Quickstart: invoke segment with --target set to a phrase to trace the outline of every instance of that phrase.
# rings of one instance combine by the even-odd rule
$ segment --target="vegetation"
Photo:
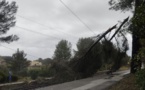
[[[12,80],[11,78],[11,81],[9,81],[9,75],[4,73],[5,72],[0,71],[0,85],[2,83],[15,82],[18,80],[18,76],[12,75],[11,76]]]
[[[77,50],[74,50],[74,55],[75,53],[74,58],[81,58],[87,51],[91,46],[92,44],[93,46],[94,40],[90,38],[80,38],[78,41],[76,47],[77,45]]]
[[[5,0],[1,0],[0,3],[0,33],[1,37],[0,38],[0,42],[4,42],[9,43],[15,41],[19,39],[17,35],[9,35],[7,36],[4,34],[8,34],[7,33],[10,29],[10,28],[15,26],[16,19],[15,21],[15,18],[17,17],[15,17],[17,10],[18,7],[16,6],[16,2],[12,2],[10,3]],[[7,65],[2,65],[4,66],[0,66],[0,83],[9,82],[8,79],[8,70]],[[13,75],[12,74],[12,79],[13,77],[12,81],[17,81],[18,77]],[[2,36],[4,35],[6,36]]]
[[[136,82],[140,89],[141,90],[145,90],[145,69],[141,70],[136,73]]]
[[[110,3],[111,7],[110,9],[126,11],[131,10],[129,11],[133,11],[133,16],[128,25],[127,26],[128,31],[132,33],[132,52],[131,69],[131,73],[136,73],[137,71],[137,75],[136,77],[137,83],[141,90],[144,90],[145,89],[144,86],[145,88],[144,84],[145,86],[144,80],[143,80],[145,76],[144,71],[145,70],[141,70],[141,66],[143,61],[144,63],[145,48],[144,50],[145,46],[145,41],[144,43],[145,39],[144,35],[145,33],[145,26],[144,28],[145,22],[144,23],[145,19],[145,1],[143,0],[122,0],[118,1],[114,0],[110,0],[109,5]]]
[[[2,72],[0,72],[0,83],[1,83],[5,82],[6,78],[6,75]]]
[[[126,64],[128,61],[127,55],[126,56],[125,52],[121,52],[120,49],[116,48],[116,46],[111,42],[105,40],[97,44],[86,57],[83,58],[81,58],[87,51],[91,45],[95,42],[95,40],[91,38],[80,38],[77,44],[77,50],[75,51],[75,55],[72,57],[70,61],[64,59],[63,61],[62,59],[56,60],[57,59],[51,60],[50,58],[46,59],[39,59],[38,61],[43,63],[41,67],[37,68],[30,69],[28,70],[24,69],[26,72],[24,73],[28,73],[28,76],[32,78],[30,79],[36,79],[42,77],[46,77],[44,78],[51,77],[56,77],[53,79],[55,79],[54,81],[58,83],[59,81],[62,82],[74,80],[87,77],[92,75],[98,71],[99,70],[105,70],[109,68],[110,68],[115,71],[119,69],[122,65],[126,65]],[[18,50],[13,56],[15,55],[23,58],[16,59],[19,57],[16,58],[15,63],[17,62],[22,63],[25,67],[26,62],[25,55],[22,51],[21,54],[17,54],[21,52]],[[58,49],[57,47],[59,47],[59,44],[58,44],[55,51],[54,54],[66,50],[66,48],[61,48],[61,50]],[[85,62],[81,63],[84,59],[85,58]],[[12,64],[12,65],[17,66],[18,70],[19,69],[17,65]],[[105,65],[107,68],[102,69]],[[17,75],[23,76],[22,75],[17,73]],[[28,67],[27,64],[25,68]],[[17,69],[15,69],[15,73],[16,71]],[[58,52],[57,52],[57,48],[58,50]],[[112,52],[112,54],[109,53]],[[94,62],[94,64],[91,63]],[[68,59],[67,57],[66,59]],[[23,68],[22,70],[23,72]]]
[[[70,59],[71,55],[71,44],[66,40],[61,40],[56,46],[56,50],[55,50],[53,59],[59,62],[64,61],[68,61]]]
[[[70,63],[70,65],[72,68],[76,73],[81,73],[79,74],[83,77],[88,77],[92,75],[98,71],[98,70],[103,69],[105,70],[112,69],[110,70],[115,71],[119,69],[123,64],[124,60],[126,61],[126,63],[128,62],[128,58],[125,59],[126,56],[127,58],[127,56],[126,53],[119,48],[116,47],[113,43],[109,41],[104,39],[102,42],[100,42],[94,46],[90,52],[85,56],[84,56],[87,51],[89,51],[86,49],[91,47],[90,46],[95,43],[95,40],[94,40],[90,38],[87,38],[83,39],[83,38],[79,40],[77,44],[78,51],[75,51],[75,55],[72,59]],[[86,42],[88,42],[87,44],[83,44]],[[82,48],[79,48],[80,47]]]
[[[108,90],[141,90],[137,87],[136,82],[135,75],[134,74],[130,74],[126,76],[121,80],[109,88]]]
[[[27,68],[29,65],[29,61],[27,61],[26,57],[26,53],[25,55],[24,51],[19,51],[19,48],[16,53],[14,53],[12,57],[13,57],[13,61],[12,59],[10,68],[14,74],[24,76],[22,75],[26,76],[27,72]]]
[[[29,70],[28,74],[31,78],[33,80],[37,79],[38,75],[39,77],[39,71],[41,70],[35,69],[31,70]]]
[[[110,0],[109,5],[110,3],[111,7],[110,9],[119,10],[126,11],[130,10],[132,11],[133,9],[133,14],[134,14],[131,20],[130,19],[130,24],[126,25],[130,28],[126,28],[132,33],[132,39],[133,41],[132,46],[133,46],[132,50],[132,54],[131,69],[131,73],[134,73],[138,70],[136,69],[140,69],[141,67],[141,59],[137,59],[136,57],[138,54],[139,50],[143,47],[145,46],[141,46],[141,44],[140,40],[145,38],[141,36],[144,35],[144,19],[143,19],[145,14],[144,11],[144,7],[143,9],[144,4],[144,0],[122,0],[118,1],[114,0]]]
[[[144,28],[145,22],[145,4],[144,0],[110,0],[109,3],[111,7],[109,9],[126,11],[131,10],[134,8],[134,14],[133,18],[129,21],[127,25],[125,26],[124,25],[128,20],[128,18],[124,20],[120,26],[116,31],[121,30],[118,32],[118,36],[116,40],[116,42],[120,35],[121,36],[123,37],[121,44],[122,45],[112,43],[111,40],[116,36],[112,35],[111,39],[106,39],[105,35],[111,31],[109,31],[103,35],[97,35],[96,39],[92,38],[80,38],[76,46],[77,46],[77,50],[74,50],[74,56],[71,55],[71,43],[70,43],[66,40],[62,40],[56,45],[56,49],[55,49],[53,58],[48,58],[44,60],[40,59],[36,61],[38,61],[42,63],[42,67],[41,65],[40,68],[28,69],[30,62],[26,59],[26,55],[23,51],[19,51],[19,48],[12,56],[12,58],[8,57],[4,57],[2,58],[7,59],[6,63],[9,64],[4,67],[0,67],[1,72],[0,73],[0,83],[3,83],[8,82],[8,77],[9,79],[8,72],[12,70],[12,81],[17,81],[18,79],[17,75],[20,77],[31,77],[31,79],[36,80],[40,80],[41,78],[54,77],[50,80],[55,84],[56,83],[60,83],[77,79],[89,77],[93,75],[99,70],[104,70],[108,69],[112,72],[113,71],[117,71],[121,66],[126,65],[127,65],[129,58],[126,54],[126,52],[128,48],[127,40],[124,35],[125,31],[131,32],[133,37],[133,45],[131,65],[131,73],[136,73],[137,71],[136,78],[131,74],[117,84],[114,90],[120,90],[120,86],[122,89],[122,82],[123,82],[127,85],[123,86],[123,90],[130,89],[127,87],[134,87],[135,83],[134,81],[136,80],[138,85],[141,90],[145,90],[145,70],[140,70],[141,68],[141,64],[144,58],[145,50],[145,39],[144,35],[145,33]],[[10,4],[4,0],[0,1],[0,35],[5,34],[6,34],[9,29],[15,25],[15,16],[17,9],[16,3],[14,2],[10,3]],[[0,37],[0,42],[5,42],[10,43],[10,42],[18,40],[18,36],[14,35],[4,37]],[[138,90],[137,86],[135,88],[130,90]],[[113,29],[116,28],[116,25],[111,28]],[[98,37],[101,38],[102,39],[98,39]],[[120,27],[124,26],[123,28]]]
[[[14,26],[15,26],[15,15],[17,11],[18,6],[17,8],[16,3],[17,2],[14,2],[10,3],[4,0],[1,0],[0,3],[0,35],[6,34],[9,29]],[[9,35],[5,37],[4,36],[0,37],[0,42],[3,42],[10,43],[10,42],[18,40],[18,37],[15,35]]]

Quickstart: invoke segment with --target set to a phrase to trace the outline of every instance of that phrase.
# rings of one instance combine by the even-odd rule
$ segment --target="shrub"
[[[44,67],[42,68],[41,69],[39,75],[41,77],[51,77],[51,71],[48,67]]]
[[[0,72],[0,83],[4,83],[6,80],[6,75],[2,72]]]
[[[54,62],[50,68],[51,73],[52,73],[54,78],[52,79],[53,81],[53,83],[61,83],[71,81],[77,79],[78,79],[78,75],[65,63],[58,63],[56,62],[55,64]]]
[[[11,75],[11,82],[14,82],[18,81],[18,76],[14,75]],[[7,74],[6,77],[5,82],[10,82],[9,80],[9,76]]]
[[[40,70],[34,69],[33,69],[28,72],[28,73],[32,80],[33,78],[33,80],[37,79],[37,78],[39,75]]]
[[[37,77],[36,82],[40,84],[44,82],[45,80],[45,78],[43,77]]]
[[[10,81],[15,82],[18,80],[18,76],[14,75],[11,76],[12,80]]]
[[[145,69],[143,69],[139,71],[136,73],[136,82],[140,89],[141,90],[145,90]]]
[[[5,74],[2,72],[0,72],[0,83],[5,83],[9,82],[9,76]],[[11,78],[11,82],[16,82],[18,80],[18,76],[12,75]]]
[[[29,70],[26,69],[24,69],[20,71],[16,74],[23,77],[26,77],[28,72],[27,71]]]

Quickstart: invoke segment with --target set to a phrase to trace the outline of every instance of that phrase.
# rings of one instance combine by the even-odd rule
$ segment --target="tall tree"
[[[87,52],[91,45],[93,45],[94,41],[93,39],[89,38],[80,38],[78,41],[76,47],[77,45],[77,50],[73,52],[75,52],[75,56],[76,58],[80,58]]]
[[[56,50],[55,50],[53,59],[59,62],[62,61],[68,61],[70,59],[71,55],[71,43],[70,43],[66,40],[61,40],[56,46]]]
[[[15,20],[15,15],[17,11],[18,6],[17,8],[16,3],[17,2],[12,2],[10,3],[5,0],[1,0],[0,3],[0,35],[5,34],[6,34],[9,29],[14,26],[16,21]],[[18,40],[18,37],[15,35],[7,35],[9,36],[1,37],[0,38],[0,42],[5,42],[10,43],[10,42]]]
[[[118,46],[115,45],[111,42],[107,40],[103,40],[102,43],[102,45],[103,49],[102,47],[103,54],[102,52],[103,56],[102,54],[103,58],[103,63],[104,65],[102,66],[108,69],[110,68],[112,71],[116,71],[117,70],[121,67],[123,60],[124,57],[125,59],[126,55],[126,50],[125,52],[124,48],[117,47],[119,46],[117,45]]]
[[[137,59],[136,56],[138,55],[139,51],[142,47],[141,48],[141,44],[140,40],[143,38],[145,39],[145,37],[140,37],[141,36],[145,34],[145,32],[143,32],[143,28],[145,23],[141,23],[139,24],[140,21],[144,21],[144,19],[141,19],[144,17],[145,13],[144,14],[145,9],[141,9],[141,12],[137,12],[140,10],[139,8],[144,5],[144,0],[116,0],[118,1],[114,0],[110,0],[109,3],[111,6],[110,10],[111,9],[118,10],[127,11],[132,10],[134,15],[133,16],[132,21],[131,19],[130,30],[132,33],[132,54],[131,69],[131,73],[134,73],[138,70],[136,69],[140,69],[141,67],[141,59]],[[142,16],[139,16],[140,15]]]
[[[27,69],[27,68],[29,65],[29,61],[27,61],[26,57],[26,53],[25,55],[24,51],[19,51],[19,49],[16,51],[17,52],[12,55],[13,59],[11,62],[11,70],[16,74],[21,74],[19,73],[23,72],[23,70]]]
[[[90,51],[90,47],[94,44],[92,40],[89,39],[88,40],[87,39],[82,40],[80,39],[83,44],[85,42],[86,43],[84,40],[87,40],[87,42],[89,40],[88,45],[84,45],[80,44],[80,40],[77,45],[79,45],[79,44],[85,47],[82,48],[78,50],[82,50],[77,52],[76,55],[71,61],[69,65],[70,65],[70,68],[71,66],[73,70],[77,73],[83,78],[91,76],[99,70],[102,65],[102,58],[103,60],[102,53],[103,53],[101,43],[99,42],[93,46],[91,50]],[[87,53],[88,51],[89,49],[89,53]],[[89,44],[90,42],[90,46]],[[82,51],[84,52],[81,52]]]

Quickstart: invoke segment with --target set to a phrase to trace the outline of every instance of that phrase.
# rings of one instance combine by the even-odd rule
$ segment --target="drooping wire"
[[[1,44],[0,45],[1,46],[8,49],[12,51],[16,51],[16,50],[8,47]],[[32,57],[39,58],[41,58],[34,55],[32,55],[28,53],[26,53],[27,55]]]
[[[18,16],[19,16],[19,17],[32,22],[44,27],[49,29],[52,30],[52,28],[51,28],[46,25],[40,23],[29,19],[20,15],[16,15]],[[73,35],[69,33],[64,32],[57,29],[55,29],[55,31],[65,34],[66,34],[73,37],[78,38],[78,37]]]
[[[84,26],[96,36],[96,34],[84,21],[77,15],[65,4],[62,0],[58,0],[72,13]]]
[[[22,27],[16,25],[15,27],[20,28],[20,29],[28,31],[34,33],[44,36],[51,38],[48,36],[54,37],[52,38],[61,39],[56,37],[55,37],[51,35],[44,34],[33,30]]]
[[[37,34],[42,35],[40,36],[44,36],[48,38],[52,37],[56,39],[57,40],[61,40],[61,38],[57,37],[55,37],[51,35],[44,34],[33,30],[22,27],[16,25],[15,27],[19,28],[23,30]],[[76,44],[76,42],[71,42],[74,44]],[[62,39],[63,39],[63,38],[62,37]]]

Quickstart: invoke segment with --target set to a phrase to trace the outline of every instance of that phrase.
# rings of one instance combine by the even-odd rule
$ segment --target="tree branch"
[[[128,21],[129,17],[127,17],[122,23],[116,31],[112,36],[109,41],[111,41],[119,31],[126,22]]]
[[[107,34],[117,27],[117,24],[107,30],[103,35],[102,33],[102,37],[101,35],[96,42],[92,45],[83,57],[85,57],[91,50],[104,36],[105,38],[106,33]]]

